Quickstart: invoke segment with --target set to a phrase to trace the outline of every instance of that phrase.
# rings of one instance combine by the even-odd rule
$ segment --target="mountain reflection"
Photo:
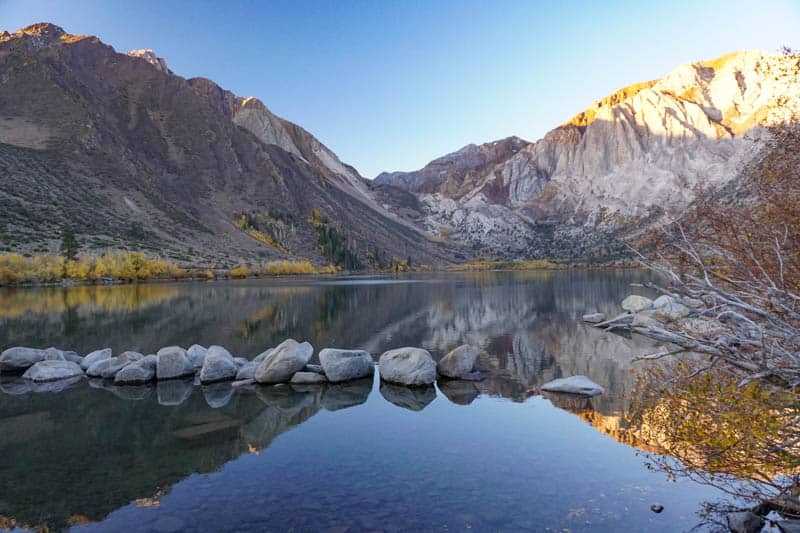
[[[372,391],[394,405],[423,415],[434,400],[466,407],[482,394],[520,401],[538,393],[541,384],[564,375],[585,374],[606,388],[606,395],[573,404],[562,398],[550,397],[555,406],[575,413],[620,441],[639,446],[619,423],[626,408],[624,393],[632,387],[631,357],[655,349],[650,341],[607,333],[581,323],[579,317],[588,311],[615,312],[630,283],[642,281],[645,274],[637,271],[561,272],[474,273],[415,277],[412,283],[336,283],[247,281],[224,283],[42,289],[22,294],[0,293],[0,301],[14,299],[16,311],[0,314],[1,345],[59,346],[84,352],[104,346],[150,353],[165,345],[222,344],[236,354],[251,357],[289,337],[310,341],[318,350],[327,346],[362,348],[376,355],[387,349],[407,345],[425,347],[437,358],[465,341],[486,351],[477,364],[487,378],[481,382],[441,381],[436,388],[404,388],[368,379],[337,385],[233,388],[227,383],[203,387],[179,380],[138,387],[118,387],[101,380],[71,384],[57,394],[43,394],[17,379],[0,382],[0,441],[0,527],[24,526],[60,529],[87,521],[101,520],[114,510],[130,503],[152,507],[174,484],[192,474],[214,471],[243,454],[260,453],[278,436],[324,410],[337,411],[365,404]],[[74,314],[70,328],[64,327],[64,314]]]

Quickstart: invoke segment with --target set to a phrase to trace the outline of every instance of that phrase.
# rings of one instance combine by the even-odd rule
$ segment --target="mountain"
[[[736,178],[742,169],[757,163],[764,147],[779,128],[797,122],[800,115],[800,57],[788,55],[771,55],[758,51],[742,51],[712,60],[682,65],[661,79],[628,86],[602,99],[535,142],[526,142],[514,137],[478,146],[471,145],[429,163],[418,172],[384,173],[377,177],[372,187],[381,194],[387,207],[435,235],[447,236],[450,241],[470,246],[473,254],[509,257],[578,257],[612,255],[622,251],[622,239],[631,237],[643,228],[678,217],[690,206],[700,190],[721,188]],[[399,207],[391,203],[399,194],[385,189],[399,189],[414,196],[417,206],[410,213],[408,198]]]
[[[232,265],[241,261],[306,258],[322,263],[332,260],[320,245],[320,233],[363,263],[377,252],[385,257],[411,258],[416,263],[440,263],[452,260],[454,247],[434,241],[408,221],[383,209],[367,181],[303,128],[276,116],[258,98],[242,98],[204,78],[185,79],[171,72],[166,61],[148,48],[121,54],[95,37],[71,35],[54,24],[40,23],[12,33],[0,32],[0,241],[0,249],[28,252],[56,251],[62,226],[73,226],[85,251],[131,248],[197,264]]]

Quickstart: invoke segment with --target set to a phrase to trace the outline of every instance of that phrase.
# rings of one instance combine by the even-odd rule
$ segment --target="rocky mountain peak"
[[[139,49],[135,50],[132,50],[127,53],[128,56],[142,59],[154,66],[160,71],[166,73],[170,72],[167,66],[166,60],[160,57],[158,57],[152,49]]]

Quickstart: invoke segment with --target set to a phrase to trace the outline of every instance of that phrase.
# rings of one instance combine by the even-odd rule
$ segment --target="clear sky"
[[[773,53],[783,44],[800,48],[800,0],[617,1],[453,0],[356,0],[280,1],[78,0],[70,1],[0,0],[0,29],[12,31],[35,22],[50,21],[72,33],[94,34],[120,51],[152,47],[178,76],[205,76],[240,95],[259,97],[274,113],[302,125],[370,179],[382,170],[413,170],[468,143],[481,143],[513,135],[533,140],[603,96],[626,84],[660,77],[682,63],[711,58],[736,50],[756,47]]]

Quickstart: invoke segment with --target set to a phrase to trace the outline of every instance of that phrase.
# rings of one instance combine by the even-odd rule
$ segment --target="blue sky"
[[[432,159],[472,142],[479,143],[514,135],[533,140],[603,96],[629,83],[660,77],[681,63],[712,58],[737,49],[757,48],[773,52],[783,43],[800,48],[800,0],[631,2],[414,0],[229,1],[225,2],[86,0],[64,1],[0,0],[0,29],[12,31],[34,22],[51,21],[72,33],[94,34],[120,51],[152,47],[181,77],[205,76],[240,95],[259,97],[272,111],[305,127],[368,178],[383,170],[414,170]]]

